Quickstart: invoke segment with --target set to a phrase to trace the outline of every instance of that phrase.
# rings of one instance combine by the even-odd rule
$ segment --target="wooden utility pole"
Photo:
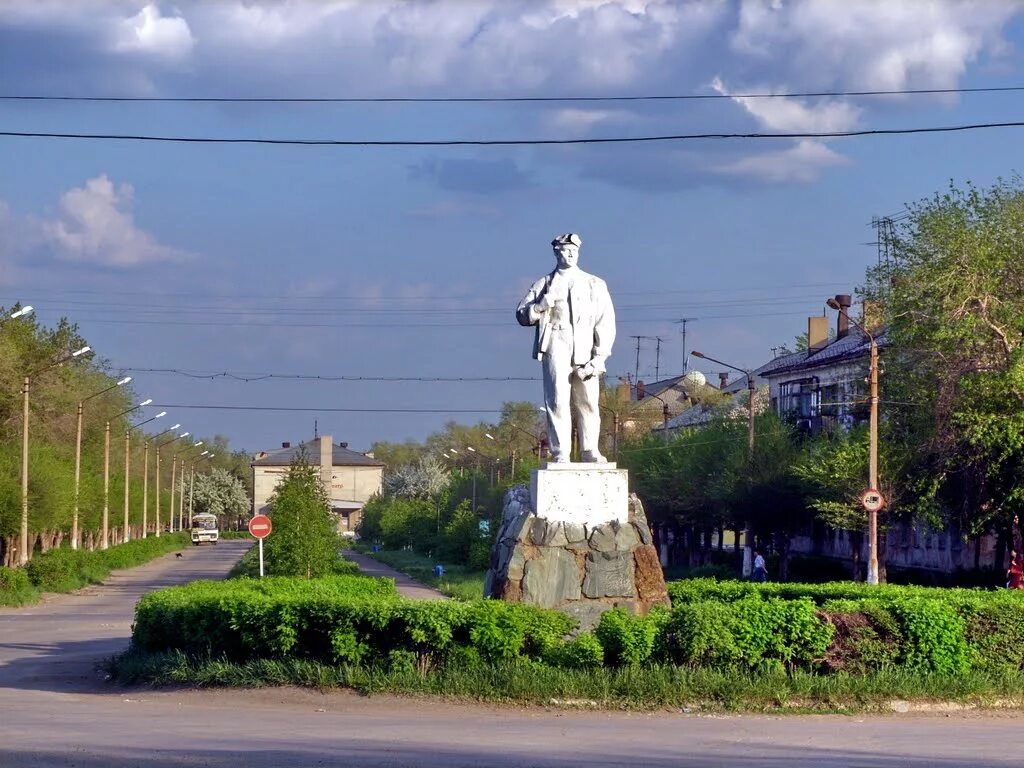
[[[878,490],[878,408],[879,404],[878,359],[878,346],[874,337],[869,335],[870,341],[869,372],[870,400],[869,425],[869,485],[871,489]],[[878,537],[878,509],[869,510],[869,556],[867,580],[869,584],[879,584]]]

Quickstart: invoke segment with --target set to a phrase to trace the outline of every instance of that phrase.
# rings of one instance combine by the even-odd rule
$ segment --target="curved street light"
[[[84,398],[79,402],[77,410],[77,418],[74,487],[74,501],[71,540],[70,544],[72,549],[79,549],[79,517],[80,495],[81,448],[82,438],[84,403],[132,381],[132,377],[126,376],[115,383],[95,393]]]
[[[104,443],[104,466],[103,503],[101,533],[102,538],[100,547],[103,551],[109,548],[109,474],[110,452],[110,422],[151,403],[153,399],[148,399],[111,417],[105,422]],[[127,506],[128,462],[128,445],[129,433],[127,429],[125,435],[126,447],[126,473],[125,480],[126,488],[125,501]],[[167,412],[163,412],[153,419],[163,416]]]
[[[28,449],[29,445],[29,399],[31,379],[64,363],[80,357],[92,349],[88,346],[84,346],[79,349],[67,354],[56,361],[35,370],[25,375],[23,382],[23,420],[22,443],[21,480],[21,520],[19,542],[19,564],[24,566],[29,559],[28,542],[28,531],[29,503],[28,499],[29,469]]]
[[[147,438],[144,442],[143,501],[142,510],[142,538],[147,538],[148,533],[148,463],[149,445],[151,441],[156,439],[169,432],[175,430],[181,426],[177,424],[172,427],[165,430],[152,437]],[[140,427],[152,419],[139,423],[136,427]],[[177,437],[182,438],[190,434],[185,432]]]

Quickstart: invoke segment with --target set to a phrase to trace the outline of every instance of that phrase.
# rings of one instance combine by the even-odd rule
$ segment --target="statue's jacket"
[[[610,355],[615,337],[615,319],[614,310],[608,289],[604,280],[580,269],[568,293],[569,316],[573,342],[572,365],[579,366],[593,361],[597,372],[604,372],[606,359]],[[534,309],[534,305],[543,297],[557,271],[555,270],[535,282],[517,307],[516,318],[521,326],[535,326],[533,357],[541,361],[548,349],[552,331],[549,313]]]

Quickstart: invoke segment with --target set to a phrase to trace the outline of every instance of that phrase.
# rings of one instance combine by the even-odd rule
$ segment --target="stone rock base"
[[[505,501],[502,523],[497,535],[485,584],[484,596],[560,610],[578,619],[582,630],[594,627],[604,611],[618,606],[639,614],[645,613],[653,606],[670,604],[658,556],[641,502],[634,493],[629,495],[627,521],[610,521],[597,525],[549,520],[537,516],[531,506],[530,491],[525,485],[509,489]]]

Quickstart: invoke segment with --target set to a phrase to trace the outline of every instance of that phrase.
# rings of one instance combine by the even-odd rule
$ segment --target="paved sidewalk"
[[[406,575],[382,563],[371,557],[352,550],[346,550],[342,553],[345,558],[358,564],[363,575],[378,577],[385,577],[394,579],[399,594],[407,598],[419,600],[445,600],[449,598],[440,591],[426,586]]]

